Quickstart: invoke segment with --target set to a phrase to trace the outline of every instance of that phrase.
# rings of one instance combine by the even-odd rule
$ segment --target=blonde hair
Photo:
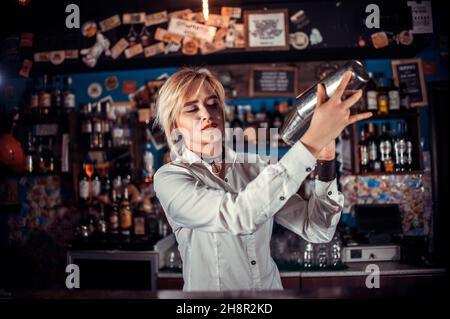
[[[186,97],[192,95],[197,95],[200,89],[205,82],[209,84],[218,98],[222,109],[224,108],[225,93],[223,86],[217,78],[212,75],[210,71],[204,68],[183,68],[178,71],[169,77],[161,87],[159,91],[157,103],[157,111],[155,123],[159,125],[164,132],[170,149],[174,146],[174,142],[172,134],[176,126],[176,118],[180,113],[185,101]]]

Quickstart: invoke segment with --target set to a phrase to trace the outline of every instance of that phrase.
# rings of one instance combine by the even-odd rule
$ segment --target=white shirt
[[[156,173],[154,179],[155,190],[175,235],[183,264],[184,290],[222,291],[227,290],[257,290],[282,289],[279,272],[270,252],[270,242],[274,220],[309,241],[315,243],[330,241],[334,234],[344,202],[344,197],[337,189],[336,179],[330,182],[315,181],[315,186],[311,196],[307,201],[297,194],[300,186],[316,165],[316,159],[301,142],[297,142],[276,164],[270,164],[259,156],[234,152],[231,148],[226,147],[225,158],[228,163],[224,180],[214,174],[210,165],[204,161],[195,153],[184,147],[176,159],[160,168]]]

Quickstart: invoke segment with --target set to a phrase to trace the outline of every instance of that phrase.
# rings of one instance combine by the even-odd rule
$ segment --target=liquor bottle
[[[381,171],[381,163],[378,152],[377,136],[376,127],[375,125],[372,121],[368,126],[368,142],[369,158],[369,162],[370,170],[378,172]]]
[[[405,83],[401,83],[400,86],[400,109],[403,110],[409,110],[411,106],[410,105],[410,97],[407,91],[407,88]]]
[[[100,205],[100,207],[99,216],[97,228],[97,231],[99,235],[101,240],[106,238],[107,230],[108,230],[105,212],[105,206],[102,202]]]
[[[388,89],[389,107],[389,111],[393,111],[395,112],[400,110],[400,93],[399,89],[395,84],[394,80],[392,78],[391,83]]]
[[[403,124],[399,121],[397,124],[397,133],[396,131],[397,136],[394,143],[395,161],[394,169],[398,172],[401,172],[406,170],[406,150],[407,148],[406,141],[403,129]]]
[[[34,171],[34,160],[35,154],[33,137],[31,131],[29,134],[28,132],[27,147],[26,155],[25,157],[26,171],[28,174],[32,174]]]
[[[100,201],[104,203],[110,203],[111,199],[111,195],[112,189],[111,181],[108,168],[107,170],[106,168],[104,176],[101,179],[101,186]]]
[[[100,177],[97,170],[97,164],[95,160],[92,165],[94,166],[94,171],[92,177],[92,197],[96,199],[100,196],[101,192],[101,182]]]
[[[405,170],[410,171],[412,171],[413,165],[413,146],[412,142],[411,137],[408,131],[408,126],[406,121],[404,124],[404,132],[406,144],[406,165]]]
[[[84,148],[89,148],[91,143],[92,126],[91,115],[92,109],[92,105],[91,103],[87,103],[84,107],[82,116],[81,125],[82,140],[82,144]]]
[[[108,219],[108,225],[109,233],[112,235],[118,235],[119,233],[119,206],[118,202],[117,193],[115,189],[113,189],[111,193],[111,202],[109,214]]]
[[[45,156],[43,147],[44,139],[43,137],[40,137],[39,136],[37,146],[38,144],[37,150],[38,168],[38,172],[41,173],[46,173],[46,169]]]
[[[361,173],[367,173],[369,170],[369,155],[368,144],[366,134],[366,127],[363,127],[361,130],[359,145],[360,153],[360,169]]]
[[[131,207],[129,200],[128,188],[126,187],[125,186],[123,193],[123,198],[120,207],[120,218],[119,216],[120,224],[120,232],[123,237],[127,239],[130,237],[132,228],[132,223],[133,219]]]
[[[38,117],[39,107],[39,93],[37,89],[37,85],[38,83],[37,79],[33,79],[31,91],[30,96],[30,109],[32,118],[36,118]]]
[[[40,117],[45,118],[49,113],[51,105],[51,94],[48,87],[48,79],[47,75],[44,75],[43,78],[42,83],[42,87],[39,93],[39,103]]]
[[[61,114],[62,106],[62,98],[61,93],[60,82],[58,77],[53,77],[52,86],[53,88],[51,92],[51,104],[52,112],[51,110],[52,115],[56,117],[60,115]]]
[[[109,116],[111,105],[110,101],[106,101],[103,106],[102,108],[102,112],[101,121],[102,121],[101,125],[101,129],[103,137],[103,146],[106,148],[111,148],[112,146],[111,126],[111,122],[110,121]]]
[[[392,152],[392,143],[390,133],[390,124],[388,123],[383,123],[381,126],[381,133],[380,138],[379,149],[381,157],[381,160],[383,164],[383,170],[386,172],[392,172],[393,170],[393,163],[391,154]]]
[[[94,104],[94,105],[92,117],[92,132],[90,142],[90,147],[93,148],[97,148],[102,149],[103,147],[103,140],[102,125],[101,112],[100,110],[101,104],[99,103]]]
[[[143,203],[140,203],[138,209],[134,212],[133,217],[133,237],[139,240],[140,239],[141,240],[147,237],[146,220],[146,213],[144,210]]]
[[[373,78],[373,74],[369,73],[370,78],[366,86],[366,107],[368,111],[376,111],[378,108],[377,95],[378,97],[378,88],[376,83]]]
[[[49,137],[48,141],[48,145],[46,157],[47,171],[50,173],[55,173],[57,169],[56,166],[56,162],[54,150],[54,137]]]
[[[93,159],[88,161],[86,161],[85,166],[85,174],[87,175],[88,179],[88,186],[89,202],[92,202],[93,192],[93,187],[92,180],[95,169],[93,168],[95,167]]]
[[[80,202],[83,204],[87,203],[87,202],[89,198],[89,178],[86,173],[86,161],[84,161],[78,177],[78,186]]]
[[[76,108],[76,98],[74,92],[73,92],[71,87],[72,83],[72,78],[69,76],[64,78],[63,102],[63,106],[65,110],[66,113],[69,113]]]
[[[384,79],[381,75],[379,82],[379,85],[377,98],[378,110],[378,114],[382,115],[387,114],[388,114],[389,110],[389,99],[387,89],[384,85]]]

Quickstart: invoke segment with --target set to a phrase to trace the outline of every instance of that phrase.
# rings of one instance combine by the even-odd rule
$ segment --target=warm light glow
[[[208,20],[209,14],[209,9],[208,0],[202,0],[203,16],[206,22]]]
[[[18,0],[18,3],[23,6],[25,6],[29,4],[31,0]]]

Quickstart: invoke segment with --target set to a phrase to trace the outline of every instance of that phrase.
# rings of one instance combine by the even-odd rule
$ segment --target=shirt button
[[[330,191],[329,190],[328,195],[332,195],[332,191]]]
[[[310,166],[309,168],[308,166],[306,169],[306,172],[310,172],[311,170]]]
[[[225,180],[223,181],[228,182],[228,179],[226,178],[223,179]]]
[[[256,261],[254,260],[252,260],[251,263],[251,265],[256,265]]]
[[[285,197],[284,196],[280,196],[279,199],[283,201],[284,199],[285,201]]]

